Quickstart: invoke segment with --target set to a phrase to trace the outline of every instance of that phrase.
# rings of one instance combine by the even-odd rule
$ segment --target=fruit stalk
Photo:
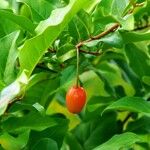
[[[77,46],[76,50],[77,54],[77,65],[76,68],[77,66],[76,75],[76,87],[80,86],[79,85],[79,48]]]

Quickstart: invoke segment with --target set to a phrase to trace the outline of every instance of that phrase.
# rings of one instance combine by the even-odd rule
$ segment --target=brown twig
[[[88,39],[84,41],[80,42],[76,45],[76,49],[78,49],[80,53],[84,53],[93,55],[98,56],[102,54],[102,52],[93,52],[80,49],[84,44],[94,40],[97,40],[105,36],[110,33],[115,31],[120,25],[121,24],[117,23],[115,24],[111,27],[105,31],[95,36],[91,37]],[[52,53],[56,53],[57,51],[54,49],[48,48],[48,52]]]
[[[132,4],[133,8],[128,11],[128,14],[134,13],[132,12],[136,9],[134,8],[141,7],[144,5],[144,2],[140,3],[133,3],[132,1]]]
[[[101,38],[102,37],[103,37],[111,32],[114,32],[120,25],[121,24],[117,23],[112,26],[112,27],[105,31],[96,36],[92,37],[92,40],[96,40]]]
[[[103,52],[94,52],[83,50],[80,49],[79,52],[89,54],[97,56],[101,55]]]
[[[115,24],[111,27],[105,31],[95,36],[91,37],[88,39],[84,41],[80,42],[76,45],[76,49],[77,47],[80,53],[84,53],[93,55],[98,56],[102,54],[102,52],[93,52],[79,49],[85,44],[83,43],[87,43],[94,40],[97,40],[105,36],[110,33],[115,31],[120,25],[121,24],[117,23]],[[48,52],[52,53],[56,53],[57,51],[54,49],[48,48]]]
[[[54,49],[48,48],[48,52],[52,53],[56,53],[57,51]]]
[[[76,47],[77,48],[78,48],[80,52],[81,52],[88,53],[86,52],[85,51],[80,49],[84,44],[85,43],[95,40],[97,40],[112,32],[114,32],[120,25],[121,24],[117,23],[115,24],[110,28],[103,32],[95,36],[91,37],[88,39],[77,44]],[[87,52],[90,54],[94,54],[95,56],[95,53],[91,52],[93,53],[89,52],[91,53]],[[97,53],[96,54],[97,56]],[[99,53],[98,54],[99,56]]]

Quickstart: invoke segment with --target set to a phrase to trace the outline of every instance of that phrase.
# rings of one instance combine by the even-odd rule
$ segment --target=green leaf
[[[4,149],[11,150],[19,150],[23,148],[24,148],[27,143],[29,136],[29,131],[26,131],[21,133],[16,137],[14,137],[9,134],[6,132],[4,132],[4,133],[0,135],[0,143]]]
[[[36,22],[41,22],[39,21],[47,19],[50,16],[51,12],[58,7],[61,7],[65,4],[60,4],[62,3],[58,0],[37,0],[39,1],[35,0],[18,0],[16,1],[21,2],[25,4],[30,7],[32,14],[32,19]]]
[[[9,34],[10,34],[15,31],[20,30],[20,27],[13,22],[11,20],[0,17],[0,21],[1,19],[0,24],[0,38],[1,38],[8,35]]]
[[[101,0],[90,0],[85,4],[84,9],[85,11],[89,13],[92,11]]]
[[[82,83],[83,83],[85,90],[86,88],[87,97],[89,98],[94,95],[96,96],[100,95],[98,96],[107,96],[109,95],[105,90],[103,81],[102,81],[94,71],[90,70],[91,71],[87,71],[82,74],[79,76]]]
[[[150,117],[144,116],[134,121],[129,122],[126,128],[126,131],[129,132],[133,132],[139,134],[149,134],[150,132]]]
[[[122,16],[123,13],[125,9],[129,2],[128,0],[119,0],[121,1],[115,0],[111,0],[111,8],[110,6],[111,10],[111,13],[114,15],[118,16]]]
[[[64,87],[65,89],[67,87],[68,89],[68,86],[72,84],[72,82],[75,78],[75,69],[76,71],[75,66],[70,66],[66,68],[61,72],[60,83],[60,85]],[[66,82],[66,78],[68,81],[69,82]]]
[[[36,84],[43,81],[43,80],[47,80],[52,78],[51,74],[47,72],[38,72],[40,73],[36,73],[31,76],[29,82],[27,86],[27,89],[29,89]]]
[[[29,75],[30,75],[38,62],[47,49],[58,36],[60,33],[71,19],[82,7],[86,0],[72,0],[69,5],[68,5],[65,7],[60,9],[56,9],[47,20],[40,22],[36,29],[37,36],[34,37],[26,41],[23,46],[20,50],[19,58],[20,60],[21,70],[26,69],[29,71]]]
[[[38,103],[36,103],[32,105],[24,103],[20,101],[19,101],[15,103],[9,108],[8,112],[11,113],[17,112],[20,111],[26,110],[34,112],[38,112],[42,114],[45,114],[45,110],[43,106],[42,106]]]
[[[142,79],[144,83],[150,86],[150,76],[143,76],[143,78]]]
[[[103,9],[104,14],[107,15],[111,14],[115,16],[120,16],[118,17],[122,16],[122,14],[128,3],[128,0],[119,0],[121,1],[113,0],[102,0],[100,3],[100,7],[104,8]]]
[[[2,80],[7,84],[11,83],[14,80],[15,76],[15,69],[16,61],[18,54],[18,52],[16,46],[16,41],[19,35],[19,32],[17,31],[14,32],[0,39],[0,54],[1,58],[0,65],[0,80]]]
[[[59,57],[58,58],[58,59],[61,63],[65,61],[74,57],[75,55],[76,57],[76,51],[77,50],[73,49],[69,51],[63,55]]]
[[[10,131],[8,132],[14,131],[18,131],[26,129],[30,129],[40,131],[45,129],[49,127],[55,126],[58,123],[55,120],[55,119],[48,115],[43,115],[38,112],[33,112],[26,115],[27,116],[19,117],[11,117],[9,118],[5,121],[3,121],[2,126],[2,128],[6,131]]]
[[[119,21],[121,25],[124,30],[129,30],[129,31],[134,29],[134,18],[133,14],[130,14],[120,19],[119,20]]]
[[[90,98],[87,103],[85,112],[85,116],[86,120],[93,119],[95,117],[100,116],[104,109],[116,99],[117,98],[111,97],[95,96],[94,96]]]
[[[141,141],[139,137],[135,134],[133,133],[128,132],[118,135],[113,136],[111,139],[99,146],[93,149],[96,150],[110,150],[108,149],[114,150],[118,150],[122,148],[126,148],[136,143],[136,142],[140,142]]]
[[[105,26],[103,25],[108,25],[110,23],[118,22],[120,23],[122,28],[125,30],[133,30],[134,28],[134,18],[133,14],[129,14],[125,16],[123,16],[124,11],[126,8],[127,5],[128,7],[129,0],[119,0],[121,1],[113,0],[102,0],[99,4],[97,8],[96,9],[95,18],[96,24],[99,24],[99,28]]]
[[[149,58],[145,52],[140,49],[135,45],[130,43],[131,44],[127,44],[125,47],[125,51],[129,60],[129,64],[135,73],[141,78],[144,76],[148,75],[149,77],[150,73],[149,68],[150,67]]]
[[[52,99],[49,99],[50,96],[54,96],[52,95],[58,90],[59,82],[59,78],[49,78],[51,79],[47,78],[48,79],[43,78],[42,79],[37,82],[37,83],[33,85],[28,88],[27,89],[26,94],[23,99],[26,103],[33,104],[37,102],[43,106],[45,107],[47,106],[48,108],[47,104],[48,102],[49,104]]]
[[[70,35],[72,36],[74,41],[77,42],[78,42],[88,39],[92,32],[93,28],[92,20],[89,14],[87,13],[83,10],[81,10],[73,19],[69,24],[68,28],[69,30]]]
[[[11,21],[19,26],[23,29],[30,32],[32,34],[34,34],[35,25],[27,18],[22,16],[17,15],[12,12],[4,10],[0,10],[0,17],[7,19],[10,21]]]
[[[122,87],[124,91],[125,95],[131,96],[134,95],[135,91],[132,85],[122,77],[122,74],[119,67],[118,66],[113,64],[114,63],[108,63],[104,62],[100,64],[95,70],[97,72],[105,78],[108,82],[110,86],[115,88],[118,87]],[[118,95],[121,93],[117,93]]]
[[[4,82],[0,80],[0,91],[5,87],[5,83]]]
[[[65,143],[67,144],[67,148],[68,147],[72,150],[83,150],[82,147],[75,137],[72,133],[67,133],[66,137],[65,138]]]
[[[139,97],[124,97],[115,102],[110,105],[111,106],[106,107],[106,108],[103,113],[108,110],[121,110],[134,112],[138,112],[148,116],[150,116],[150,102],[146,101],[143,99]]]
[[[149,41],[150,39],[150,32],[125,32],[124,30],[124,32],[120,30],[120,33],[123,39],[124,43],[141,42],[139,41]]]
[[[117,32],[110,34],[97,40],[91,41],[87,43],[85,43],[83,44],[89,47],[93,47],[97,45],[98,43],[103,42],[109,45],[117,48],[121,48],[123,46],[123,42],[122,38],[119,33],[120,32]]]
[[[104,114],[104,116],[100,117],[93,118],[85,122],[80,123],[73,132],[77,139],[80,143],[83,148],[83,149],[90,150],[94,149],[94,148],[100,144],[101,144],[106,141],[110,138],[116,133],[118,129],[117,129],[116,114],[111,112],[111,113]],[[111,124],[111,129],[110,127]]]
[[[40,131],[31,131],[28,143],[28,148],[31,149],[32,149],[32,148],[37,142],[38,141],[41,139],[45,138],[49,138],[55,140],[57,143],[59,150],[62,145],[63,141],[63,140],[65,136],[68,129],[68,125],[69,121],[66,119],[64,119],[64,116],[60,114],[59,113],[57,117],[57,113],[55,117],[54,115],[53,118],[54,118],[56,123],[57,123],[56,125],[52,126],[49,127],[44,130]]]
[[[0,9],[5,9],[9,8],[9,4],[8,1],[2,0],[0,0],[1,6],[0,4]]]
[[[47,150],[51,150],[49,149],[54,150],[58,150],[58,147],[56,141],[53,140],[49,138],[44,138],[39,141],[37,143],[32,149],[33,150],[40,150],[42,149]]]

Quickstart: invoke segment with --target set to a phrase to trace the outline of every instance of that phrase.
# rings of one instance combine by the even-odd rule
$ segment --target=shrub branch
[[[115,31],[117,29],[119,29],[117,28],[121,25],[119,23],[115,23],[114,25],[105,31],[95,36],[91,37],[88,39],[79,43],[76,45],[76,49],[77,49],[80,51],[78,52],[85,53],[93,55],[96,55],[97,56],[102,54],[102,52],[92,52],[79,49],[84,45],[84,44],[94,40],[97,40],[105,36],[110,33]]]

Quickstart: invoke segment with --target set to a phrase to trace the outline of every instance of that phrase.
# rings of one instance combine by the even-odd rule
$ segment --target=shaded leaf
[[[18,131],[26,129],[29,129],[36,130],[40,131],[49,127],[56,125],[58,123],[55,120],[55,119],[48,115],[42,115],[38,112],[36,112],[32,113],[34,112],[27,114],[26,116],[20,117],[11,117],[7,119],[7,120],[2,123],[2,126],[5,131],[10,131],[8,132],[14,131]],[[15,125],[14,123],[15,121]]]
[[[146,134],[150,133],[150,117],[144,116],[134,121],[129,122],[126,128],[126,131],[133,132],[139,134]]]
[[[58,147],[56,141],[53,140],[49,138],[44,138],[40,140],[39,140],[32,149],[33,150],[42,150],[40,149],[48,150],[52,149],[53,150],[58,150]]]
[[[114,113],[106,113],[105,116],[93,118],[94,119],[90,119],[90,121],[84,122],[79,124],[73,132],[77,139],[80,143],[84,150],[90,150],[102,143],[106,141],[117,132],[118,128],[117,130],[116,114]],[[110,127],[111,124],[111,129]]]
[[[55,120],[57,124],[56,124],[53,126],[51,126],[41,131],[31,131],[31,132],[28,143],[28,148],[31,149],[32,149],[32,148],[37,142],[38,141],[41,139],[46,138],[50,138],[56,141],[59,149],[60,149],[60,148],[62,145],[64,137],[66,134],[68,127],[68,123],[69,123],[67,119],[64,118],[64,115],[60,115],[59,113],[57,117],[57,114],[54,116],[53,117]]]
[[[149,69],[150,65],[150,60],[146,53],[143,52],[143,51],[133,44],[127,44],[125,47],[125,51],[129,60],[129,64],[135,73],[141,78],[142,78],[142,76],[148,75],[149,77],[150,73]]]

